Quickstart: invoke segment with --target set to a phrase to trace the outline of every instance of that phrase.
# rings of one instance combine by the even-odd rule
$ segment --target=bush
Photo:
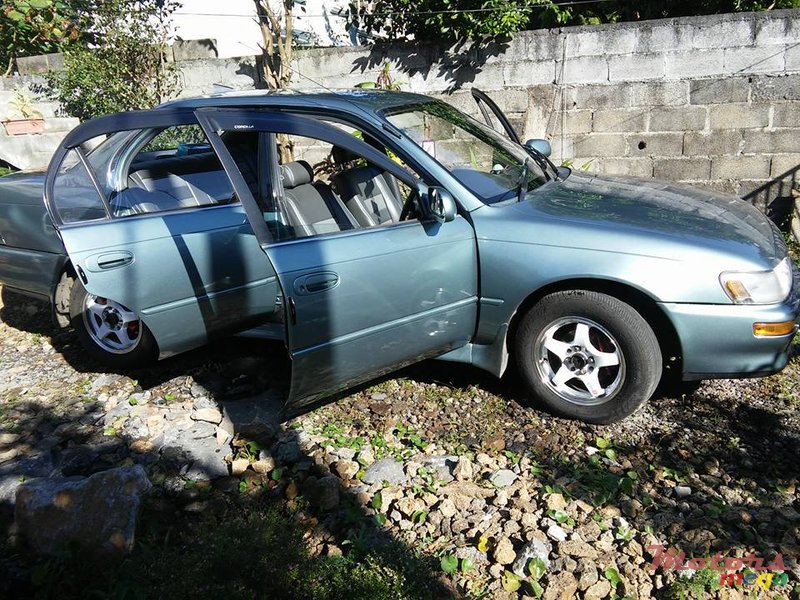
[[[86,31],[87,44],[65,51],[65,70],[47,74],[47,94],[53,99],[59,101],[65,112],[83,120],[113,112],[150,108],[174,96],[178,90],[178,74],[176,65],[166,61],[167,36],[172,13],[178,5],[172,0],[94,0],[88,12],[93,15],[93,23]]]

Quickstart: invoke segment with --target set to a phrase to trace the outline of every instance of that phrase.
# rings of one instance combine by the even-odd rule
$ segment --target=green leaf
[[[460,572],[465,573],[471,571],[474,567],[473,561],[469,558],[462,558],[460,564]]]
[[[386,523],[387,519],[386,515],[382,514],[378,514],[374,515],[374,519],[377,524],[382,527]]]
[[[517,575],[510,571],[506,570],[503,574],[501,580],[502,587],[507,591],[514,592],[518,590],[521,586],[521,580]]]
[[[113,427],[106,427],[103,431],[103,435],[108,437],[112,437],[116,436],[117,430]]]
[[[22,13],[16,10],[12,9],[7,15],[7,17],[14,21],[21,22],[25,20],[25,15]]]
[[[238,489],[240,493],[242,493],[246,491],[248,487],[248,484],[246,480],[242,480],[239,484]]]
[[[610,448],[605,450],[604,454],[609,460],[616,461],[617,457],[617,456],[616,452],[612,449]]]
[[[537,581],[545,574],[547,570],[547,566],[541,558],[534,558],[529,561],[528,566],[528,570],[534,580]]]
[[[604,572],[604,575],[606,578],[612,585],[615,588],[623,582],[617,570],[612,567],[608,567]]]
[[[132,397],[128,400],[129,405],[134,406],[136,406],[138,403],[137,399],[136,399]]]
[[[412,523],[416,523],[420,524],[424,523],[427,519],[428,511],[422,510],[417,510],[411,515],[411,519]]]
[[[597,448],[602,450],[603,449],[609,448],[611,444],[609,440],[603,437],[597,437],[595,441],[595,444]]]
[[[441,558],[440,563],[441,567],[444,572],[449,574],[455,572],[458,568],[458,558],[454,555],[446,555]]]
[[[274,469],[273,469],[270,475],[270,479],[274,481],[278,481],[281,479],[282,475],[282,469],[278,468]]]
[[[382,495],[379,490],[372,498],[370,502],[371,507],[376,510],[380,510],[383,506]]]
[[[529,582],[534,598],[541,598],[544,591],[541,585],[536,581]]]
[[[28,4],[33,8],[38,10],[42,10],[48,8],[52,5],[52,0],[28,0]]]

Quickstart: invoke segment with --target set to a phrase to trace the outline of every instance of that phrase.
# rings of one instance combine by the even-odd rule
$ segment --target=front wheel
[[[95,296],[87,292],[81,282],[75,280],[70,297],[70,321],[84,345],[94,358],[114,368],[133,368],[152,362],[157,357],[157,345],[152,335],[137,314],[112,299]]]
[[[636,310],[626,303],[605,294],[586,290],[570,290],[546,295],[523,316],[516,338],[516,361],[529,390],[552,410],[563,416],[597,424],[611,423],[630,415],[653,394],[661,377],[662,359],[659,345],[653,330]]]

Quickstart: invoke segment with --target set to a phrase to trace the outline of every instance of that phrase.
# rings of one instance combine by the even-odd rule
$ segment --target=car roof
[[[389,108],[419,104],[423,102],[430,102],[432,98],[420,94],[405,92],[374,89],[355,89],[294,91],[254,90],[216,93],[198,97],[177,99],[160,105],[156,110],[163,108],[172,108],[193,109],[207,107],[315,107],[348,111],[355,107],[374,113]]]

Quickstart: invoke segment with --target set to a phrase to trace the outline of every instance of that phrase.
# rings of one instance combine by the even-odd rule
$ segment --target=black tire
[[[158,355],[157,343],[146,325],[140,320],[118,328],[116,332],[105,336],[105,343],[98,334],[101,317],[87,308],[87,305],[104,305],[112,310],[104,318],[113,324],[115,319],[114,309],[131,312],[112,300],[97,298],[89,294],[80,281],[76,280],[71,290],[69,307],[70,321],[73,328],[91,356],[103,364],[116,369],[123,369],[140,367],[154,362]]]
[[[552,411],[562,416],[596,424],[612,423],[629,415],[652,396],[660,380],[662,369],[662,357],[658,341],[652,329],[637,311],[629,305],[611,296],[589,290],[570,290],[550,294],[541,299],[524,315],[515,339],[515,355],[519,370],[528,389]]]

